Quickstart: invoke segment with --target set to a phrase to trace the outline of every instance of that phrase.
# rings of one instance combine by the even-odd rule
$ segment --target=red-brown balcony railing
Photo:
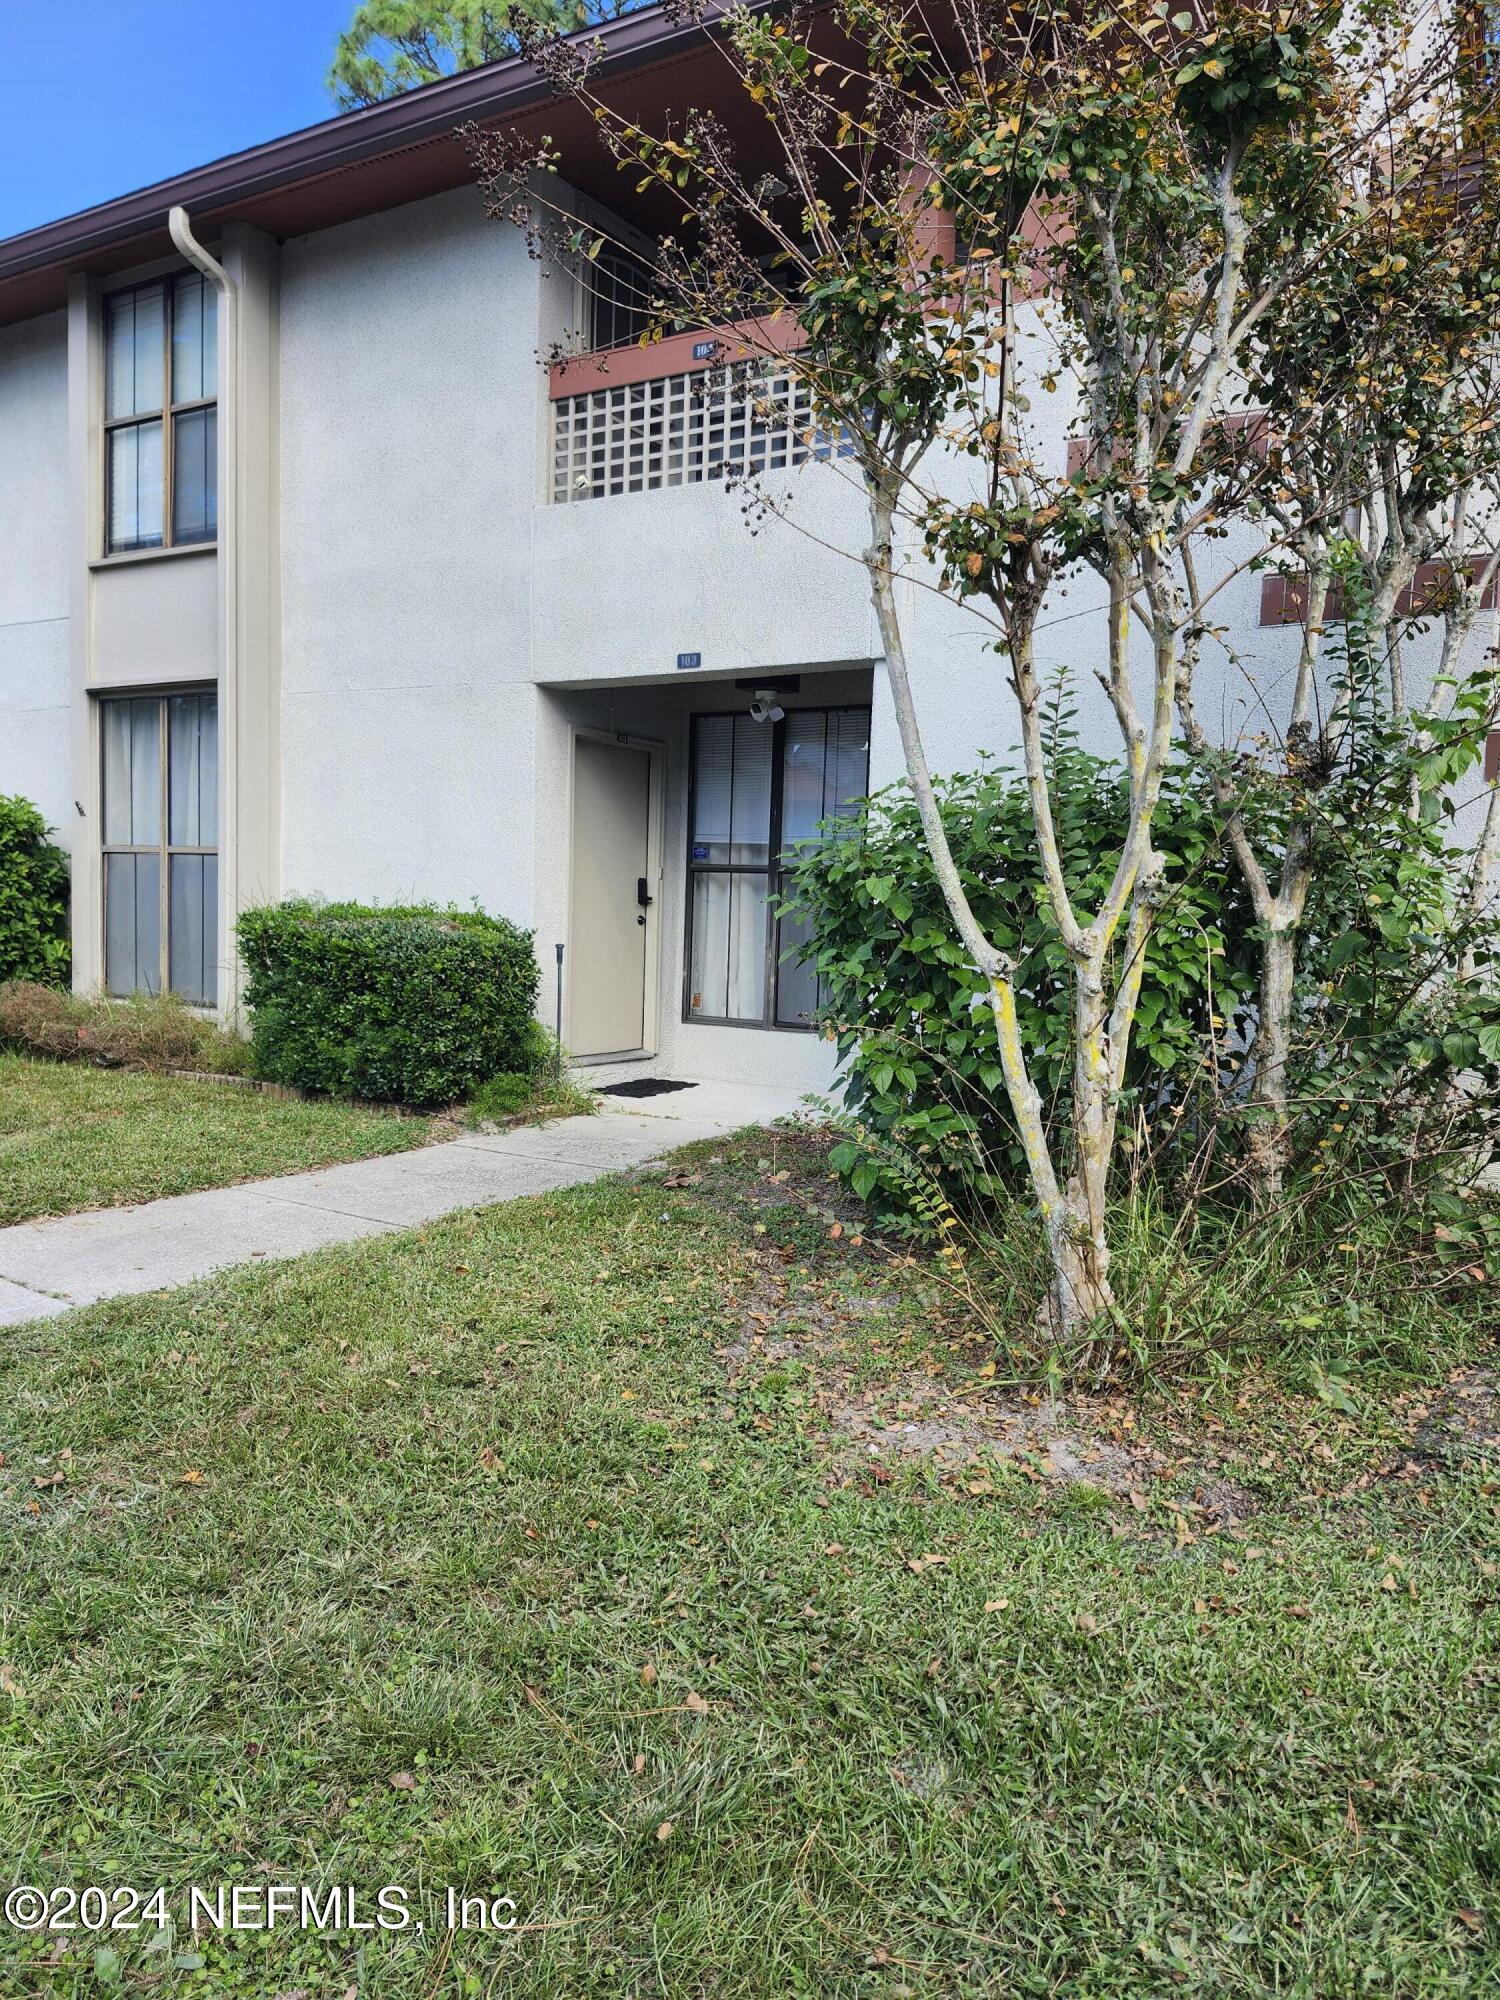
[[[551,499],[568,502],[698,483],[737,474],[785,470],[815,458],[836,456],[837,446],[815,423],[810,393],[787,360],[805,339],[793,316],[781,315],[732,325],[712,334],[682,333],[645,345],[597,351],[556,362],[551,369],[552,431]]]

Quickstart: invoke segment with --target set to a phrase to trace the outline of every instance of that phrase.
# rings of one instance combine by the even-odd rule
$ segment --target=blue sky
[[[352,14],[357,0],[69,0],[44,30],[29,0],[0,0],[0,21],[14,52],[25,44],[25,64],[13,63],[0,126],[0,239],[333,114],[335,107],[323,84],[336,36]]]

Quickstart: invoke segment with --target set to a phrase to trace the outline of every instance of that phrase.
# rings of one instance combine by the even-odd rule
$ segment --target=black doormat
[[[643,1098],[690,1089],[697,1086],[689,1082],[659,1078],[645,1077],[603,1086],[600,1094],[617,1095],[630,1098]]]

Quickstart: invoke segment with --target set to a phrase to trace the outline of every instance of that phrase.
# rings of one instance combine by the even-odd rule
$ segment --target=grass
[[[497,1124],[545,1122],[565,1117],[595,1115],[600,1108],[597,1093],[583,1084],[569,1071],[554,1072],[550,1067],[539,1067],[534,1073],[505,1073],[490,1079],[473,1091],[460,1116],[466,1125],[482,1127]]]
[[[424,1142],[430,1129],[426,1121],[403,1119],[330,1103],[300,1103],[245,1088],[77,1063],[62,1063],[0,1052],[0,1225],[109,1205],[126,1204],[405,1149]]]
[[[0,1994],[321,1996],[735,1996],[1480,1995],[1497,1978],[1496,1481],[1470,1449],[1425,1445],[1442,1386],[1408,1384],[1358,1416],[1259,1387],[1211,1407],[1094,1406],[1102,1484],[1052,1479],[1035,1450],[903,1455],[906,1414],[947,1413],[952,1441],[987,1395],[978,1352],[921,1269],[879,1257],[791,1142],[754,1140],[721,1162],[705,1147],[668,1175],[576,1189],[8,1332],[0,1446],[0,1839],[18,1882],[166,1885],[177,1930],[0,1939]],[[379,1885],[407,1889],[414,1923],[390,1934],[184,1930],[186,1884],[357,1884],[368,1916]],[[444,1886],[514,1896],[521,1927],[505,1937],[442,1926]]]

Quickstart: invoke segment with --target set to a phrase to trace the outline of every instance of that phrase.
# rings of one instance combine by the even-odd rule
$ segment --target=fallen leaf
[[[684,1705],[689,1711],[695,1714],[708,1714],[710,1707],[708,1701],[695,1691],[690,1690],[685,1696]]]
[[[633,1760],[632,1767],[634,1774],[638,1776],[644,1774],[646,1767],[646,1759],[644,1753],[637,1753]]]
[[[670,1838],[674,1831],[674,1823],[669,1820],[661,1822],[656,1831],[656,1838],[658,1842],[664,1842]]]
[[[0,1692],[15,1699],[23,1698],[24,1687],[9,1663],[0,1662]]]
[[[648,1662],[641,1668],[639,1677],[642,1684],[649,1687],[655,1684],[657,1679],[657,1670],[654,1665]]]
[[[1009,1608],[1009,1599],[1001,1597],[985,1601],[984,1609],[987,1613],[1003,1611]]]
[[[412,1772],[403,1770],[392,1773],[389,1777],[389,1783],[391,1787],[400,1791],[412,1792],[416,1789],[417,1780]]]

